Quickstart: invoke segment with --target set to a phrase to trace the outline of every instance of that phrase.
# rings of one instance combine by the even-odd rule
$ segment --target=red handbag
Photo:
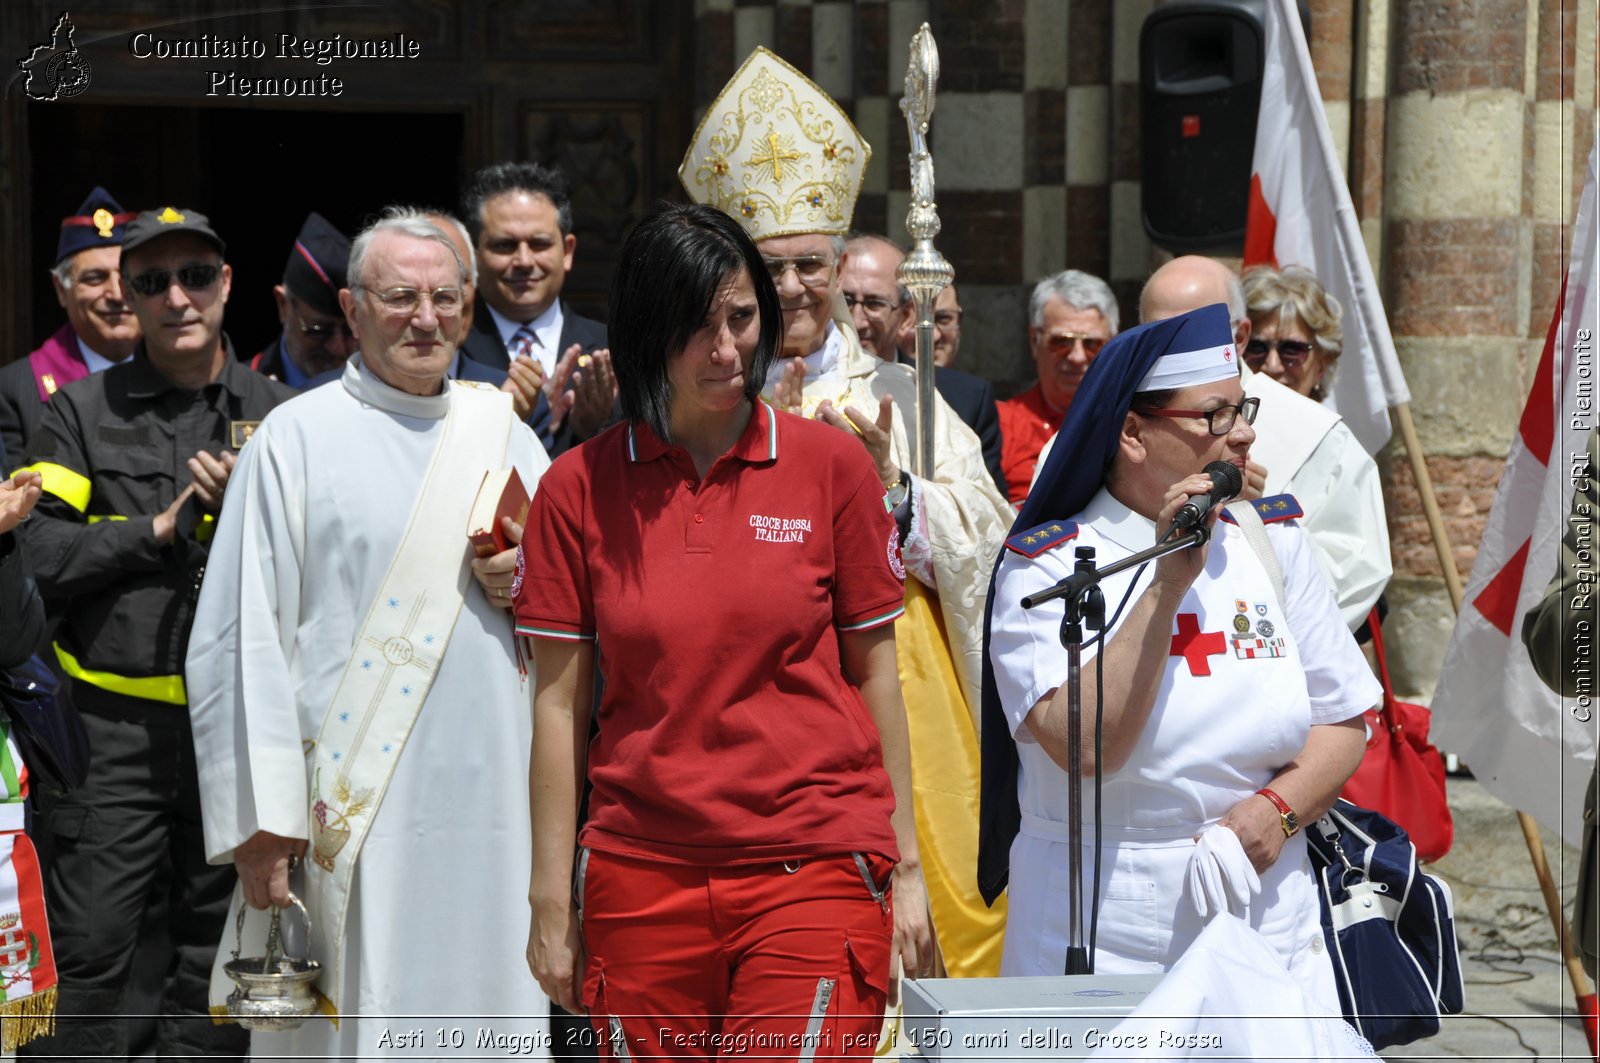
[[[1439,750],[1427,741],[1432,716],[1428,707],[1396,700],[1392,688],[1376,608],[1368,619],[1383,690],[1382,708],[1364,713],[1369,734],[1362,763],[1342,789],[1341,796],[1357,805],[1380,812],[1404,828],[1416,848],[1419,860],[1430,863],[1446,855],[1453,841],[1453,822],[1447,798],[1445,767]]]

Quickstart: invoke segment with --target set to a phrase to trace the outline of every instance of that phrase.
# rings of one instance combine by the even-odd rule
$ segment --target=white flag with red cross
[[[1266,45],[1261,102],[1255,141],[1243,265],[1303,266],[1311,270],[1342,308],[1343,345],[1328,400],[1370,454],[1376,454],[1391,438],[1389,407],[1409,402],[1409,392],[1398,361],[1349,190],[1321,102],[1310,54],[1293,0],[1267,0],[1265,20]]]
[[[1582,824],[1578,814],[1597,749],[1593,699],[1563,698],[1540,681],[1520,637],[1524,614],[1540,601],[1555,574],[1575,483],[1582,475],[1595,418],[1596,254],[1596,155],[1591,151],[1566,276],[1529,396],[1513,440],[1450,643],[1433,702],[1433,741],[1462,758],[1490,793],[1578,845]]]

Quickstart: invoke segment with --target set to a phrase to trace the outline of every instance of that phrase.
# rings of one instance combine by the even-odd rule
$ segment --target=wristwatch
[[[1255,792],[1267,798],[1275,807],[1278,811],[1280,816],[1280,824],[1286,838],[1291,837],[1300,830],[1300,823],[1296,812],[1280,796],[1270,789],[1262,788]]]
[[[902,471],[901,477],[898,481],[886,488],[886,493],[889,509],[892,511],[899,508],[904,502],[909,492],[909,477]]]

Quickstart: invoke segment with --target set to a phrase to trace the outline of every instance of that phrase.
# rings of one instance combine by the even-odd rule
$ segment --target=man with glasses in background
[[[250,361],[251,368],[302,391],[315,376],[340,368],[354,349],[354,338],[338,304],[338,291],[345,286],[345,272],[350,250],[350,240],[315,210],[307,216],[289,252],[281,283],[273,287],[282,333]]]
[[[1116,298],[1104,280],[1080,271],[1069,269],[1040,281],[1031,294],[1029,340],[1038,380],[1033,387],[998,405],[1002,439],[1002,466],[1011,502],[1019,504],[1027,497],[1042,447],[1056,434],[1088,366],[1118,330],[1119,313]]]
[[[847,242],[845,264],[841,269],[843,296],[863,349],[886,361],[896,361],[915,369],[916,304],[909,291],[898,283],[897,271],[905,256],[904,250],[884,236],[858,233]],[[1001,438],[993,387],[987,380],[938,365],[935,361],[935,384],[937,392],[979,438],[986,467],[999,490],[1006,491],[1001,469]],[[910,335],[909,351],[902,343]]]
[[[238,363],[221,327],[232,280],[223,242],[200,213],[170,206],[138,215],[125,229],[119,267],[143,337],[127,362],[64,387],[52,398],[26,451],[27,467],[42,474],[41,502],[22,530],[40,592],[61,618],[54,647],[84,721],[91,749],[88,780],[53,807],[47,824],[56,854],[45,879],[60,978],[57,1034],[29,1044],[23,1055],[124,1058],[128,1053],[127,991],[147,902],[166,903],[175,956],[161,990],[156,1056],[242,1056],[249,1047],[244,1030],[212,1023],[206,989],[236,876],[231,867],[207,865],[201,840],[198,788],[183,671],[198,589],[236,454],[264,415],[294,392]]]
[[[953,367],[959,352],[963,314],[956,288],[953,284],[941,290],[935,300],[933,317],[935,326],[933,356],[934,364],[942,369]],[[916,332],[915,314],[902,327],[898,340],[901,361],[913,361],[915,356]]]

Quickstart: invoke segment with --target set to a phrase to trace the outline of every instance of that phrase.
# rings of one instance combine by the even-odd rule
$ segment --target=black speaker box
[[[1238,251],[1244,236],[1252,156],[1263,75],[1265,0],[1169,0],[1146,16],[1140,35],[1140,127],[1141,213],[1146,232],[1155,244],[1174,253]],[[1309,39],[1309,18],[1302,0],[1298,10]]]

